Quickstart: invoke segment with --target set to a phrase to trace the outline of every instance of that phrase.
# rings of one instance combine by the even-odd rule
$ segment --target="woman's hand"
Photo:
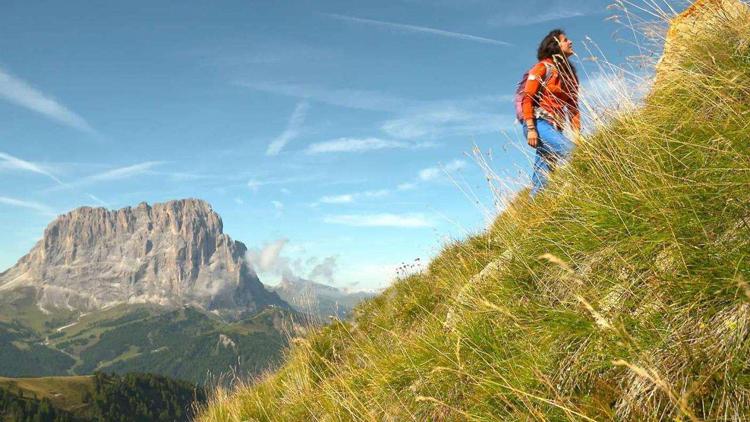
[[[527,141],[529,146],[533,148],[536,148],[538,144],[538,134],[535,128],[531,128],[533,129],[528,129],[527,134]]]

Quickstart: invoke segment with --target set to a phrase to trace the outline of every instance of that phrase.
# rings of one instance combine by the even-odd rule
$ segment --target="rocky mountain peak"
[[[116,210],[101,208],[81,207],[60,216],[49,224],[37,245],[13,267],[0,275],[0,291],[23,286],[37,287],[39,307],[62,307],[84,309],[101,308],[120,303],[158,303],[164,305],[194,304],[209,309],[243,311],[254,311],[266,305],[286,305],[276,294],[267,292],[245,261],[246,246],[223,233],[223,221],[207,202],[197,199],[184,199],[149,205],[145,203]]]

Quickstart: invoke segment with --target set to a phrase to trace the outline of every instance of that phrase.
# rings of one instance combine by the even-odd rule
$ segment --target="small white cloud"
[[[280,192],[285,195],[290,195],[291,193],[292,192],[288,189],[286,188],[282,188],[281,187]]]
[[[329,215],[324,218],[324,222],[331,224],[336,224],[357,227],[386,227],[409,228],[422,228],[434,226],[434,223],[421,214],[396,214],[383,213],[379,214],[359,214],[337,215]]]
[[[37,202],[17,199],[8,197],[0,196],[0,203],[16,207],[28,209],[35,211],[47,216],[55,216],[56,214],[54,210],[50,207],[44,204]]]
[[[319,199],[319,203],[333,204],[337,204],[350,203],[354,202],[354,194],[344,194],[342,195],[325,196]]]
[[[274,156],[278,155],[287,143],[299,136],[299,132],[301,127],[304,122],[309,107],[309,103],[305,101],[300,101],[296,106],[288,122],[286,129],[276,138],[270,143],[266,151],[266,156]]]
[[[239,197],[236,197],[233,199],[236,204],[240,205],[244,205],[244,203],[245,203],[243,199]]]
[[[426,168],[420,171],[417,178],[421,181],[431,181],[436,179],[445,174],[448,174],[462,169],[466,166],[466,162],[463,160],[455,160],[443,166],[441,166]]]
[[[256,192],[257,192],[262,185],[262,182],[259,181],[255,179],[252,179],[247,182],[247,186],[251,191]]]
[[[370,198],[380,198],[386,196],[390,194],[390,190],[386,189],[379,189],[381,190],[376,190],[366,191],[361,194],[364,196]]]
[[[272,204],[277,211],[281,211],[284,209],[284,205],[282,202],[275,200],[274,200],[270,202],[272,203]]]
[[[329,195],[321,197],[317,202],[310,205],[314,208],[317,207],[320,203],[329,204],[342,204],[353,203],[363,199],[381,198],[390,194],[390,190],[386,189],[382,189],[378,190],[372,190],[336,195]]]
[[[418,184],[411,182],[406,182],[398,185],[397,188],[398,191],[403,191],[412,190],[416,188]]]
[[[0,68],[0,97],[5,99],[10,102],[40,114],[50,119],[87,133],[92,134],[97,133],[83,118],[48,96],[29,85],[24,81],[13,76]]]

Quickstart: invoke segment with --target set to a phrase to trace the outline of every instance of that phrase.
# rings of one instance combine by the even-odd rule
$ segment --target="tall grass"
[[[294,343],[281,370],[233,391],[219,389],[199,419],[205,421],[244,420],[392,421],[580,420],[744,420],[750,415],[750,70],[750,11],[740,1],[703,1],[699,22],[672,34],[652,88],[640,107],[595,120],[603,123],[581,141],[570,164],[555,171],[549,189],[532,201],[521,191],[483,234],[448,245],[424,272],[400,279],[381,295],[358,306],[352,321],[338,321]],[[662,12],[653,2],[643,2],[643,11]],[[594,99],[585,107],[602,116]]]

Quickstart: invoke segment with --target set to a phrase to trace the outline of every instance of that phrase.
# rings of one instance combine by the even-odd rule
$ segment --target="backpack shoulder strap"
[[[545,88],[547,84],[550,80],[553,75],[553,72],[555,68],[553,64],[546,61],[539,62],[544,65],[545,71],[544,75],[540,81],[541,86]],[[533,80],[539,78],[530,71],[526,73],[528,80]],[[539,64],[534,66],[533,70]]]
[[[546,85],[552,77],[555,67],[553,64],[546,61],[542,61],[545,67],[545,74],[544,78],[542,82],[542,85],[546,87]]]

